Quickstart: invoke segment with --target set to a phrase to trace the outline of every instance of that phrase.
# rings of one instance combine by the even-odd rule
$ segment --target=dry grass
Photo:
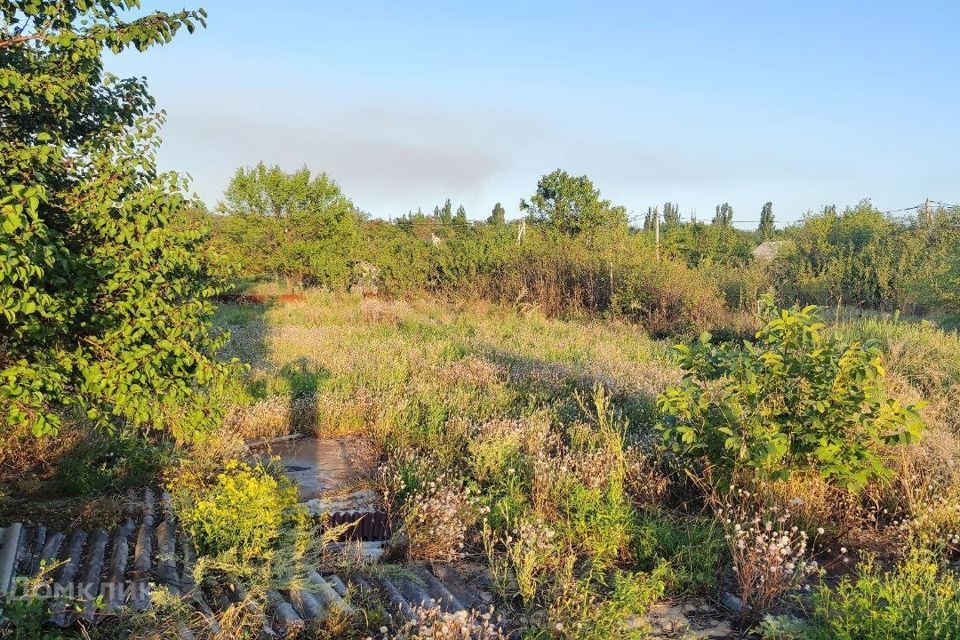
[[[557,320],[530,306],[521,311],[484,303],[444,304],[425,299],[389,301],[307,291],[304,300],[258,309],[222,308],[219,323],[235,332],[223,355],[241,357],[251,368],[234,393],[228,431],[248,440],[296,432],[319,435],[364,434],[389,457],[388,497],[410,557],[446,561],[483,548],[501,597],[528,613],[544,612],[573,636],[581,623],[594,630],[617,628],[618,600],[646,603],[670,581],[639,570],[633,545],[639,513],[670,513],[673,531],[688,524],[705,501],[695,481],[665,473],[673,461],[657,446],[655,397],[679,378],[669,342],[651,339],[633,325],[595,320]],[[753,497],[724,504],[720,520],[730,537],[730,552],[740,594],[753,614],[770,608],[808,572],[810,555],[857,542],[899,550],[921,538],[926,545],[960,546],[959,517],[960,455],[957,434],[960,429],[960,339],[928,326],[868,321],[836,327],[851,338],[878,337],[886,350],[891,391],[901,400],[926,399],[927,436],[918,444],[890,449],[888,463],[895,468],[894,481],[855,496],[815,475],[796,474],[787,482],[750,487]],[[763,513],[776,508],[769,530]],[[656,570],[672,571],[669,556]]]
[[[228,426],[247,439],[284,435],[294,431],[322,435],[338,435],[375,429],[388,421],[402,399],[425,392],[468,395],[470,391],[509,395],[509,388],[534,387],[548,394],[566,393],[572,388],[590,389],[600,381],[619,398],[649,410],[656,393],[677,379],[678,371],[669,361],[669,344],[650,340],[634,327],[597,321],[566,322],[483,304],[471,304],[455,308],[426,300],[384,301],[308,291],[305,301],[261,308],[223,308],[218,322],[233,334],[222,356],[239,358],[251,365],[228,418]]]

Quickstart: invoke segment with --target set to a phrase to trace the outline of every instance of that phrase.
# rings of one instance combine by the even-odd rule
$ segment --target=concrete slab
[[[376,469],[376,460],[369,447],[363,440],[356,438],[334,438],[328,439],[300,438],[269,444],[257,449],[254,453],[265,461],[273,457],[278,457],[286,475],[298,485],[301,501],[309,501],[337,491],[371,475]]]

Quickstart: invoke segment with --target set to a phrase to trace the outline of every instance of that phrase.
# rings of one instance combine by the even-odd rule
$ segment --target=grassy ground
[[[521,418],[546,411],[569,418],[579,412],[575,392],[589,392],[599,382],[612,392],[618,405],[637,427],[651,425],[655,395],[678,376],[678,370],[670,361],[670,343],[649,339],[635,327],[598,321],[566,322],[489,306],[449,307],[430,301],[385,301],[314,293],[304,302],[269,307],[227,306],[221,309],[217,323],[231,331],[232,338],[224,354],[252,365],[234,399],[247,409],[232,416],[246,437],[279,435],[292,428],[321,435],[382,429],[399,413],[419,411],[428,422],[454,417],[474,422],[492,418]]]
[[[906,594],[917,573],[943,593],[960,594],[960,579],[939,565],[960,557],[960,337],[928,323],[878,317],[845,319],[831,328],[847,339],[878,339],[886,355],[887,387],[903,401],[925,400],[926,435],[918,444],[889,450],[885,463],[896,470],[892,480],[854,496],[830,487],[819,477],[799,474],[762,497],[728,493],[723,505],[713,504],[658,443],[656,396],[680,378],[670,342],[651,339],[634,325],[598,320],[560,320],[488,304],[453,305],[428,299],[390,301],[308,291],[305,299],[268,306],[227,304],[220,307],[215,323],[232,333],[222,355],[250,365],[228,392],[225,425],[201,446],[180,450],[161,440],[98,438],[81,429],[70,431],[38,461],[31,462],[29,439],[3,453],[32,473],[10,473],[0,517],[56,522],[66,528],[81,522],[109,522],[119,516],[123,488],[172,478],[175,493],[189,468],[213,478],[228,459],[244,455],[239,442],[297,432],[321,436],[363,435],[384,461],[378,488],[385,492],[395,524],[395,543],[407,562],[455,562],[463,558],[488,567],[496,605],[529,638],[644,637],[643,623],[624,631],[623,620],[642,618],[652,603],[718,599],[739,587],[731,567],[764,566],[771,558],[746,556],[729,540],[776,537],[785,553],[773,560],[792,567],[816,558],[820,566],[773,590],[747,594],[758,608],[738,622],[756,622],[759,607],[782,613],[805,613],[817,626],[804,637],[786,617],[765,623],[768,638],[841,637],[829,629],[858,630],[863,609],[882,608],[871,599],[884,589]],[[925,622],[903,595],[903,611],[885,612],[911,625]],[[883,620],[864,618],[864,637],[882,638]],[[393,629],[384,634],[351,620],[350,633],[392,638]],[[771,532],[759,514],[771,507],[781,509]],[[944,611],[960,611],[960,595],[950,595]],[[878,559],[858,577],[858,561],[874,556]],[[256,636],[256,623],[244,618],[245,636]],[[837,586],[836,592],[816,591],[820,583]],[[814,598],[802,596],[804,584],[814,589]],[[171,624],[150,622],[156,630]]]
[[[689,481],[673,472],[656,445],[656,395],[679,378],[669,342],[650,339],[634,326],[596,320],[564,321],[487,305],[454,306],[429,300],[391,301],[312,293],[305,300],[271,307],[224,306],[217,321],[233,334],[225,353],[251,365],[235,392],[229,424],[246,438],[268,437],[296,431],[321,435],[366,434],[383,452],[387,462],[384,479],[411,560],[449,560],[465,554],[489,563],[500,603],[527,620],[531,636],[607,638],[623,619],[642,614],[654,600],[717,595],[732,584],[723,521],[716,521]],[[878,339],[887,353],[888,387],[905,400],[926,399],[927,435],[919,445],[892,451],[887,463],[899,468],[895,480],[851,501],[814,478],[800,478],[780,487],[774,500],[792,506],[792,520],[816,538],[805,550],[828,568],[827,579],[846,574],[858,555],[878,550],[894,558],[905,540],[904,522],[926,522],[926,538],[937,539],[950,526],[956,495],[960,339],[927,323],[872,318],[843,321],[832,329],[850,339]]]

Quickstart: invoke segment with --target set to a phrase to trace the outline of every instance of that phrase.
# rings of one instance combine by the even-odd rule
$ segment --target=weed
[[[815,590],[812,629],[808,637],[814,640],[877,640],[893,638],[912,638],[918,640],[933,640],[960,637],[960,578],[951,570],[944,568],[930,551],[915,550],[891,571],[884,573],[871,557],[860,563],[857,578],[844,578],[834,589],[823,587]]]
[[[110,492],[116,492],[132,486],[141,486],[152,481],[165,465],[171,464],[173,457],[173,445],[167,441],[154,441],[134,432],[126,432],[114,438],[94,433],[82,440],[59,464],[55,481],[60,492],[69,496],[86,496]]]
[[[201,478],[183,478],[171,487],[179,517],[195,542],[199,558],[195,577],[199,583],[206,573],[224,574],[254,584],[269,584],[291,579],[298,571],[298,564],[317,543],[303,507],[299,504],[296,486],[286,478],[275,476],[262,466],[253,467],[239,462],[232,462],[209,484]]]
[[[790,512],[776,507],[763,508],[748,490],[733,488],[717,514],[723,527],[735,578],[743,605],[740,616],[744,620],[757,621],[774,607],[785,594],[799,587],[806,576],[818,569],[816,561],[809,561],[805,558],[808,542],[807,533],[790,524]]]
[[[640,515],[635,526],[632,549],[638,566],[646,570],[652,570],[663,562],[667,562],[672,570],[669,583],[671,592],[675,594],[708,594],[715,591],[721,567],[725,565],[729,557],[722,528],[713,519],[705,517],[672,515],[661,512],[647,512]]]
[[[386,627],[381,627],[378,640],[503,640],[509,637],[498,626],[493,609],[481,613],[475,610],[452,613],[443,612],[439,607],[428,608],[419,606],[414,609],[415,618],[391,633]]]
[[[478,511],[475,498],[461,480],[446,472],[439,472],[424,461],[409,457],[407,462],[396,463],[383,468],[382,481],[386,502],[393,502],[395,515],[399,525],[392,540],[396,546],[405,549],[408,559],[437,562],[448,562],[460,558],[463,553],[467,530],[476,518]]]

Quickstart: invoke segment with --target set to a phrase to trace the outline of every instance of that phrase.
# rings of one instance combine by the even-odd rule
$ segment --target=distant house
[[[763,242],[752,251],[753,258],[759,261],[771,261],[776,258],[779,253],[789,244],[789,241],[772,241],[768,240]]]

